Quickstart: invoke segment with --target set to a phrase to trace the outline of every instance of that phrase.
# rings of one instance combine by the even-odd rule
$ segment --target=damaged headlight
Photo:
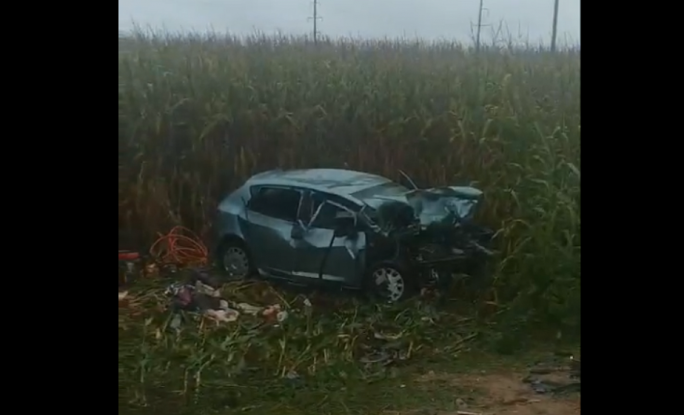
[[[452,212],[461,220],[470,220],[474,216],[476,205],[477,207],[478,201],[476,200],[458,199],[454,198],[451,198],[445,201],[445,206]]]

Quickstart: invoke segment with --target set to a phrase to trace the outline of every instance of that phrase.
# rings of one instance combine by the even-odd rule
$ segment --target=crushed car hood
[[[401,194],[389,196],[377,196],[364,201],[376,211],[377,217],[373,218],[384,232],[408,227],[413,224],[424,226],[428,226],[436,224],[452,224],[465,220],[469,220],[473,215],[477,206],[481,199],[483,192],[476,188],[463,186],[451,186],[427,189],[417,189]]]

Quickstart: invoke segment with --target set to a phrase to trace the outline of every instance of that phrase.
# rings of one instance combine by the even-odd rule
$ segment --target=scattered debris
[[[413,346],[411,342],[403,339],[403,332],[393,334],[380,331],[374,331],[372,337],[374,341],[368,345],[364,345],[365,354],[358,361],[364,364],[368,367],[375,364],[385,366],[401,361],[409,360]]]
[[[156,263],[149,263],[145,265],[144,271],[144,275],[147,277],[157,276],[159,273],[159,268]]]
[[[287,311],[283,310],[284,311],[280,311],[276,314],[276,318],[279,323],[281,323],[285,321],[287,319],[288,315]]]
[[[136,276],[140,274],[140,269],[141,258],[138,252],[123,250],[119,250],[119,254],[118,258],[119,262],[119,286],[121,287],[126,285],[132,281]]]
[[[209,309],[204,312],[204,315],[218,322],[233,322],[237,320],[240,315],[238,311],[230,309],[218,309],[220,310]]]
[[[212,288],[217,289],[222,286],[222,279],[219,277],[211,274],[210,270],[206,268],[192,268],[188,270],[191,274],[190,282],[197,284],[198,282],[202,284]]]
[[[561,361],[556,358],[548,362],[539,362],[534,366],[529,369],[529,373],[523,380],[523,382],[529,384],[533,391],[538,394],[559,394],[580,391],[579,370],[579,361],[570,356],[569,362],[565,359]]]
[[[574,356],[570,356],[570,360],[571,360],[570,364],[571,376],[573,376],[577,378],[580,378],[580,374],[581,368],[579,359],[574,358]]]
[[[181,226],[176,226],[170,230],[168,234],[161,236],[150,248],[150,254],[158,263],[166,265],[173,265],[177,271],[179,267],[194,266],[201,266],[206,265],[208,258],[208,250],[197,234],[186,228]]]
[[[173,318],[172,319],[169,324],[169,328],[176,330],[179,330],[181,326],[182,322],[182,318],[180,314],[174,314]]]
[[[282,310],[280,304],[270,305],[263,307],[243,302],[236,303],[222,297],[220,279],[212,276],[206,269],[189,269],[190,277],[186,283],[174,283],[168,286],[165,293],[171,300],[170,309],[175,313],[180,311],[200,313],[210,319],[220,323],[236,322],[242,314],[263,318],[264,322],[271,323],[283,323],[288,317],[287,310]],[[180,326],[180,320],[174,320],[173,328]]]
[[[375,332],[374,334],[374,338],[377,339],[382,340],[386,340],[395,341],[401,338],[403,333],[393,334],[387,334],[380,332]]]
[[[305,336],[315,336],[328,331],[323,329],[320,320],[329,321],[320,315],[313,318],[315,310],[311,299],[301,294],[292,299],[285,299],[266,282],[243,281],[226,281],[216,275],[209,269],[201,267],[181,268],[166,287],[155,284],[143,292],[134,289],[120,294],[120,299],[127,298],[126,302],[120,304],[120,309],[128,316],[141,316],[152,310],[156,313],[168,313],[165,324],[157,326],[155,336],[159,338],[169,331],[193,330],[197,322],[201,330],[229,325],[231,330],[246,333],[240,338],[251,338],[259,328],[275,328],[289,320],[291,312],[297,313],[285,331],[276,330],[262,333],[270,341],[282,334]],[[417,315],[413,316],[383,304],[384,311],[397,314],[390,319],[371,322],[352,320],[331,332],[338,340],[332,340],[345,348],[349,360],[354,360],[363,367],[363,375],[368,381],[398,370],[387,366],[397,364],[410,358],[413,352],[421,349],[424,345],[416,344],[409,324],[419,321],[426,313],[438,320],[451,318],[437,313],[428,306],[421,305]],[[279,377],[294,380],[296,373],[287,372],[292,363],[283,361]],[[324,300],[314,296],[317,312],[325,308]],[[308,322],[306,328],[295,327],[294,321]],[[288,347],[288,351],[297,344],[278,343],[281,348]],[[306,368],[307,374],[316,368],[315,364]],[[329,307],[337,309],[340,303],[336,302]],[[153,264],[157,272],[163,268]],[[149,317],[147,324],[152,322],[153,317]]]
[[[128,291],[120,291],[119,294],[119,301],[121,301],[125,299],[128,295]]]

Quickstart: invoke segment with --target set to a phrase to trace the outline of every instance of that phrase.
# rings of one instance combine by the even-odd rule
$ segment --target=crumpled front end
[[[423,190],[416,190],[407,195],[407,200],[414,210],[422,226],[430,226],[436,224],[446,224],[451,225],[471,220],[482,197],[482,191],[471,187],[445,187]]]
[[[400,195],[386,196],[379,196],[366,201],[369,208],[364,210],[374,224],[378,225],[380,231],[389,236],[394,232],[402,232],[412,228],[424,228],[436,225],[445,225],[450,226],[471,221],[478,205],[482,198],[483,192],[473,187],[462,187],[455,186],[427,189],[416,189]]]
[[[470,269],[493,254],[489,247],[494,232],[473,223],[473,217],[483,197],[483,192],[473,187],[453,186],[427,189],[415,189],[400,195],[378,197],[368,202],[368,208],[364,210],[374,230],[388,240],[398,242],[411,258],[414,265],[420,268],[441,269],[469,273]]]

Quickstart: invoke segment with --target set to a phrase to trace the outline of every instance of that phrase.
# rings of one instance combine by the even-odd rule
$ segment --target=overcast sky
[[[130,30],[134,23],[146,27],[164,28],[171,31],[188,30],[202,30],[227,31],[237,34],[248,34],[257,31],[270,33],[278,31],[288,34],[299,34],[310,33],[313,0],[119,0],[119,29],[123,31]],[[427,39],[446,38],[464,40],[470,39],[471,23],[476,24],[479,0],[319,0],[319,32],[330,36],[379,37],[419,37]],[[484,0],[483,24],[489,24],[495,27],[504,21],[509,33],[515,37],[527,38],[535,42],[541,40],[548,42],[551,32],[554,0]],[[571,43],[578,43],[580,38],[580,0],[560,0],[558,24],[559,40],[570,39]],[[483,39],[491,38],[492,28],[484,27],[482,33]]]

